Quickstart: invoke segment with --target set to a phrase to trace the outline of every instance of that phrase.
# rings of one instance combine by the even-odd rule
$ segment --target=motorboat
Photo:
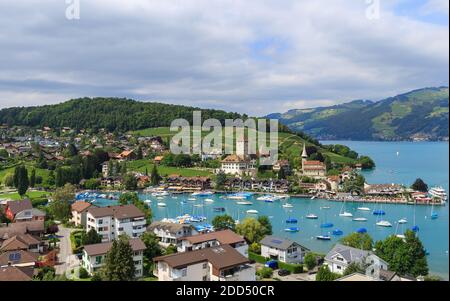
[[[362,234],[367,233],[367,229],[365,228],[359,228],[359,230],[358,228],[356,232]]]
[[[196,201],[198,199],[194,198],[188,198],[188,201]]]
[[[314,214],[309,214],[305,216],[307,217],[305,218],[310,219],[318,219],[318,216]]]
[[[239,205],[244,205],[248,206],[253,205],[253,203],[248,201],[243,201],[235,203]]]
[[[354,218],[353,221],[360,222],[365,222],[369,219],[361,217],[360,217],[358,218]]]
[[[376,223],[377,226],[386,227],[392,227],[392,225],[389,221],[383,220],[380,221]]]
[[[320,235],[315,237],[317,238],[315,239],[319,240],[323,240],[327,241],[331,240],[331,237],[328,235]]]
[[[289,224],[297,224],[298,222],[298,220],[294,218],[290,218],[286,220],[286,223]]]
[[[398,221],[398,224],[404,224],[408,223],[407,219],[405,218],[401,219]]]
[[[332,228],[334,225],[331,223],[323,223],[319,226],[322,228]]]
[[[225,210],[225,208],[223,207],[215,207],[213,210],[216,212],[224,212]]]
[[[353,214],[349,212],[342,212],[344,213],[340,213],[339,216],[344,217],[353,217]]]
[[[291,232],[291,233],[295,232],[299,232],[301,230],[297,227],[292,227],[284,229],[285,232]]]
[[[256,210],[247,210],[246,212],[249,214],[258,214],[258,211]]]
[[[148,199],[143,201],[145,202],[143,203],[150,204],[152,203],[152,201]]]
[[[343,231],[339,229],[334,229],[336,230],[333,230],[332,234],[336,236],[339,236],[343,235]]]
[[[284,204],[281,206],[284,208],[293,208],[293,205],[288,203]]]
[[[165,203],[161,202],[156,205],[159,207],[165,207],[168,205]]]
[[[367,207],[358,207],[357,210],[362,211],[370,211],[371,209]]]
[[[190,195],[192,196],[196,197],[194,196],[202,197],[209,196],[214,194],[214,192],[208,191],[203,191],[199,192],[195,192]]]
[[[195,204],[194,207],[203,207],[203,205],[201,204]]]
[[[215,201],[212,199],[205,199],[205,202],[209,203],[213,203]]]
[[[331,209],[331,207],[327,206],[322,206],[324,207],[320,207],[320,209],[325,209],[323,210]]]
[[[167,196],[170,194],[166,191],[162,191],[160,192],[156,192],[152,193],[152,196],[159,197],[163,196]]]
[[[385,211],[381,210],[374,210],[373,213],[373,215],[381,216],[386,214]]]

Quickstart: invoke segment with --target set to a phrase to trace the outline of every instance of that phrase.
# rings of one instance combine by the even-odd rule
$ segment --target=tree
[[[69,143],[64,153],[66,157],[73,157],[77,155],[78,154],[78,150],[77,149],[73,143]]]
[[[14,185],[14,175],[12,174],[7,174],[4,179],[4,185],[8,187],[13,187]]]
[[[257,254],[261,254],[261,244],[257,243],[258,242],[253,242],[249,247],[249,251],[254,253]]]
[[[159,244],[159,239],[154,233],[146,232],[141,235],[141,239],[144,243],[146,247],[146,249],[144,252],[144,257],[150,261],[155,257],[162,255],[162,250]]]
[[[259,216],[258,218],[258,222],[260,223],[263,228],[262,233],[263,236],[270,235],[272,235],[273,231],[272,230],[272,226],[269,217],[265,216]]]
[[[152,169],[151,176],[151,183],[154,187],[155,186],[159,185],[161,178],[158,172],[158,170],[156,164],[154,164]]]
[[[259,277],[263,279],[267,279],[271,278],[273,274],[273,270],[272,269],[267,267],[262,267],[264,268],[259,269],[256,273]]]
[[[108,252],[105,257],[103,275],[105,281],[131,281],[135,279],[135,266],[133,258],[133,251],[130,244],[127,236],[121,235],[118,239],[113,241],[111,248]]]
[[[415,276],[424,276],[428,274],[428,269],[426,256],[424,247],[417,235],[412,231],[408,229],[405,233],[405,240],[394,235],[388,237],[383,241],[378,241],[375,245],[375,254],[384,260],[389,264],[389,269],[396,272],[401,275],[411,274]]]
[[[417,178],[413,184],[412,184],[411,188],[418,191],[423,192],[428,192],[428,186],[422,179],[418,178],[418,180]]]
[[[362,264],[355,262],[351,262],[344,271],[343,275],[345,276],[350,275],[355,273],[359,273],[364,274],[366,269],[365,268]]]
[[[30,187],[34,188],[36,183],[36,170],[33,168],[31,172],[29,183],[30,183]]]
[[[235,229],[235,222],[233,218],[231,216],[227,215],[218,215],[217,217],[216,215],[212,221],[212,224],[214,228],[214,229],[219,230],[229,229],[234,231]]]
[[[66,221],[70,218],[71,214],[71,203],[75,197],[75,187],[70,184],[66,184],[65,186],[56,190],[53,196],[53,201],[50,202],[48,206],[49,207],[49,211],[55,219],[62,221]]]
[[[137,204],[135,203],[139,202],[139,199],[137,194],[132,192],[127,192],[129,193],[124,193],[120,195],[119,199],[119,203],[122,205],[133,204]]]
[[[95,229],[91,229],[86,233],[87,232],[83,232],[81,239],[82,245],[87,245],[101,243],[102,241],[102,237],[101,235],[97,233]]]
[[[174,245],[171,244],[165,249],[164,254],[164,255],[168,255],[177,253],[177,247]]]
[[[310,253],[310,252],[306,254],[304,258],[304,263],[306,266],[308,270],[312,270],[317,264],[316,256],[312,253]]]
[[[259,221],[253,218],[246,218],[241,223],[236,226],[236,232],[241,235],[245,237],[250,243],[257,242],[259,242],[264,236],[267,230],[264,226],[263,227]]]
[[[361,156],[358,160],[358,162],[362,165],[362,169],[372,169],[376,166],[375,163],[370,157],[366,156]]]
[[[221,171],[216,175],[215,188],[218,189],[223,189],[225,184],[226,178],[226,174],[222,171]]]
[[[14,185],[17,189],[20,196],[24,196],[25,195],[27,190],[28,190],[29,184],[28,172],[25,166],[24,165],[20,165],[15,168],[14,175]]]
[[[137,181],[136,177],[132,174],[128,174],[124,177],[124,181],[125,189],[128,190],[136,190],[137,188]]]
[[[136,156],[137,160],[142,160],[143,158],[143,153],[142,148],[143,147],[139,146],[136,152]]]
[[[373,246],[373,241],[369,234],[365,233],[359,233],[355,232],[341,239],[341,243],[344,245],[355,248],[365,250],[372,250]]]
[[[286,179],[286,176],[285,171],[283,167],[281,167],[278,173],[278,179],[281,180]]]
[[[316,281],[333,281],[341,277],[339,276],[341,275],[331,272],[328,266],[326,265],[324,265],[320,267],[316,275]]]

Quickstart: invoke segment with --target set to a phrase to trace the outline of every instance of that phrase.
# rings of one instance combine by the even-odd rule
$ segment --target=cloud
[[[80,20],[69,21],[65,17],[66,2],[57,0],[28,1],[17,0],[0,3],[0,107],[31,105],[60,102],[73,97],[96,96],[114,96],[223,109],[256,115],[293,108],[338,103],[354,99],[378,99],[425,86],[448,85],[448,26],[426,22],[405,14],[397,15],[392,5],[381,5],[380,19],[370,20],[366,18],[366,1],[325,0],[311,1],[287,0],[283,1],[233,0],[101,0],[81,1]],[[430,0],[428,6],[438,8],[443,2]]]

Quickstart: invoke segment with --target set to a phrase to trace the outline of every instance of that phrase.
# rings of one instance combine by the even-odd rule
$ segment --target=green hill
[[[448,123],[449,101],[449,94],[448,87],[420,89],[376,102],[359,100],[340,105],[300,110],[292,110],[282,114],[277,113],[266,116],[268,118],[275,118],[292,129],[302,131],[318,139],[369,140],[410,140],[416,138],[432,140],[439,140],[448,139],[449,133]]]

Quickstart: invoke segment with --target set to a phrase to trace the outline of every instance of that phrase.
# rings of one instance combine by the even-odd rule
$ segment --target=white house
[[[149,226],[147,227],[147,231],[155,234],[160,240],[160,246],[166,247],[171,244],[175,246],[177,245],[179,239],[197,234],[195,230],[192,225],[188,225],[175,223],[161,222],[154,222]]]
[[[202,234],[187,237],[183,237],[179,239],[178,252],[186,252],[213,247],[217,246],[228,245],[235,249],[242,255],[245,257],[248,257],[248,245],[245,239],[241,236],[233,232],[232,230],[226,229],[227,230],[218,231]]]
[[[154,258],[155,266],[154,275],[158,277],[159,281],[255,281],[255,266],[244,256],[229,245],[222,245],[215,247],[203,249],[190,252],[186,252]]]
[[[72,216],[70,220],[76,226],[80,226],[80,225],[85,227],[87,223],[87,212],[89,208],[94,205],[84,201],[77,201],[71,205],[71,208]]]
[[[117,206],[111,206],[99,208],[89,208],[87,212],[87,224],[86,231],[93,229],[103,237],[102,241],[107,242],[111,241],[118,237],[122,234],[126,234],[130,237],[135,238],[140,237],[146,230],[146,221],[144,213],[134,205],[121,205]]]
[[[84,247],[82,259],[82,265],[88,272],[91,275],[100,269],[104,264],[104,260],[106,255],[112,246],[112,242],[106,242],[97,244],[87,245]],[[128,240],[133,251],[133,259],[135,266],[135,275],[137,279],[143,276],[143,253],[146,248],[144,243],[138,238]]]
[[[274,259],[285,263],[292,264],[297,264],[302,263],[305,256],[309,249],[300,245],[296,242],[289,239],[274,237],[276,236],[265,236],[261,242],[261,256]]]
[[[345,270],[350,264],[354,263],[361,264],[376,265],[379,270],[388,270],[388,264],[383,260],[369,251],[354,248],[340,244],[336,244],[332,249],[325,257],[325,263],[333,273],[343,274]]]

